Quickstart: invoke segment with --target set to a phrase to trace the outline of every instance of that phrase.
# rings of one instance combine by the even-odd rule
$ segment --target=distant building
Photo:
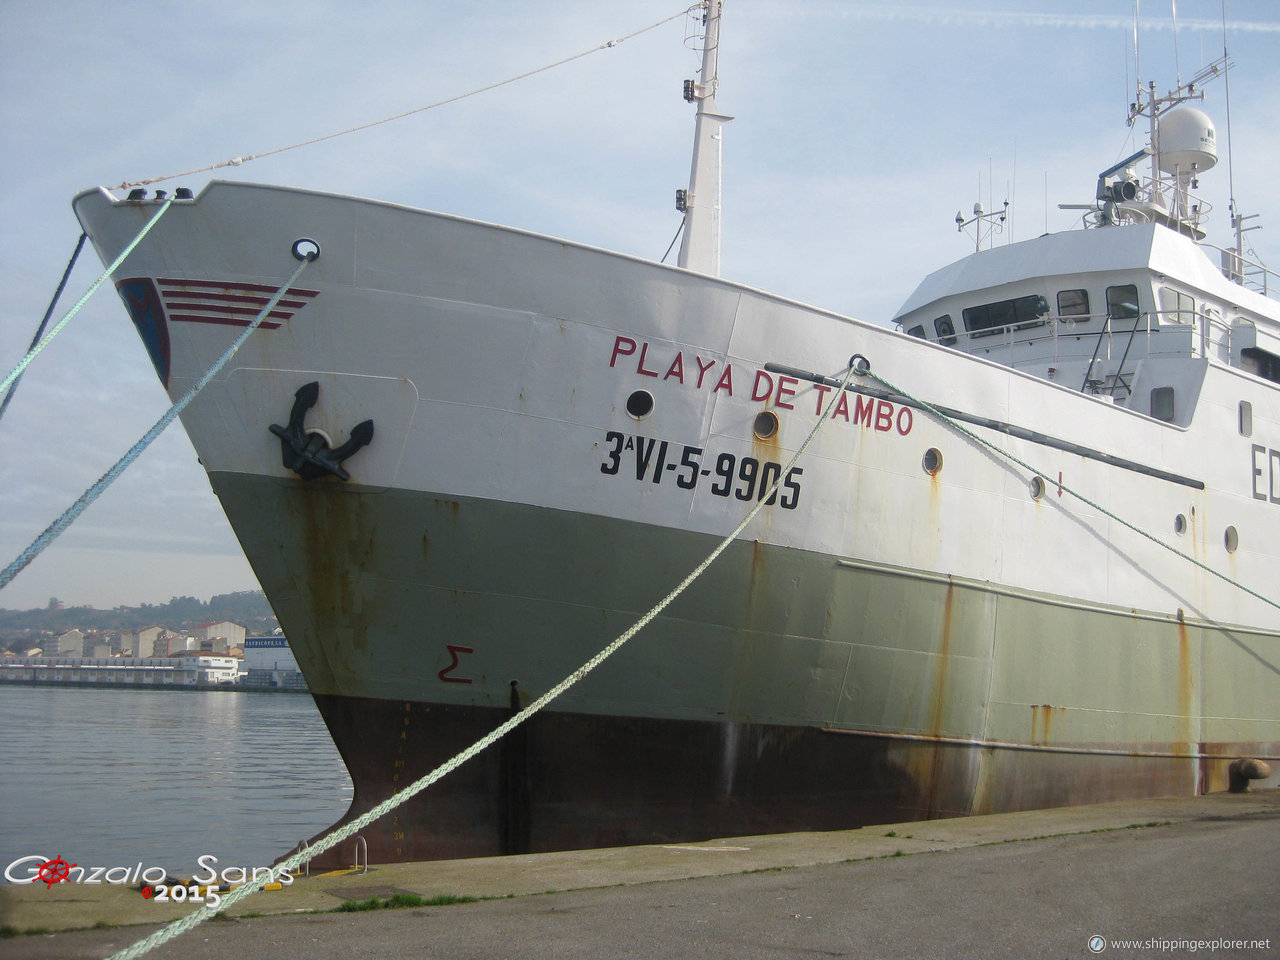
[[[191,651],[200,652],[200,641],[194,638],[165,632],[166,634],[156,639],[153,648],[153,657],[174,657]]]
[[[219,621],[199,624],[190,629],[192,636],[200,640],[212,640],[220,638],[228,641],[228,647],[241,645],[246,639],[246,627],[227,621]]]
[[[107,657],[112,655],[111,645],[112,637],[107,631],[95,631],[85,635],[80,656],[88,657]],[[99,650],[103,652],[94,652]]]
[[[149,658],[155,655],[155,641],[166,633],[164,628],[152,625],[126,637],[125,641],[135,658]]]
[[[82,657],[84,652],[84,635],[79,629],[73,629],[45,643],[43,647],[43,655],[51,657],[67,656]]]
[[[244,658],[243,662],[245,673],[241,683],[242,687],[267,689],[271,688],[305,690],[307,686],[285,637],[248,638],[244,640]]]

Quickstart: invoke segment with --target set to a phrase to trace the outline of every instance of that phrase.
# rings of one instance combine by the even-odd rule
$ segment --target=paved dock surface
[[[147,954],[155,959],[404,957],[457,958],[720,958],[839,957],[882,958],[1173,957],[1280,957],[1280,790],[1144,801],[861,828],[854,830],[469,860],[376,866],[367,873],[305,878],[283,890],[258,893],[232,909],[230,918],[210,921]],[[5,886],[0,904],[0,923],[18,930],[47,929],[0,940],[0,956],[8,958],[105,958],[189,909],[155,904],[127,887],[65,884]],[[340,902],[399,893],[476,897],[475,902],[359,913],[330,913]]]

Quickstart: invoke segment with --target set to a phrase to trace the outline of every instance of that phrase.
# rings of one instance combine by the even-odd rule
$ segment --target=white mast
[[[698,103],[690,178],[688,190],[677,192],[677,205],[684,213],[683,235],[678,260],[679,267],[718,276],[720,267],[720,170],[721,126],[733,118],[718,113],[715,98],[718,81],[718,50],[722,0],[703,0],[704,42],[700,82],[685,81],[685,99]]]

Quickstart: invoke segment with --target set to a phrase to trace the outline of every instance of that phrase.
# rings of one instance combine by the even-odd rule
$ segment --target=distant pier
[[[292,670],[243,668],[242,660],[234,657],[210,656],[188,656],[163,658],[6,657],[0,660],[0,683],[42,686],[82,686],[142,689],[309,692],[300,671]]]

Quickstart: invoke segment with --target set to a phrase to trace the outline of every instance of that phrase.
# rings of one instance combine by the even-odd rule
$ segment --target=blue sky
[[[1011,200],[1014,216],[997,243],[1072,227],[1077,220],[1056,204],[1090,200],[1098,172],[1145,145],[1145,130],[1123,122],[1134,84],[1132,3],[1046,0],[911,3],[727,0],[722,37],[720,107],[735,117],[724,137],[724,276],[861,318],[886,324],[922,275],[969,252],[973,242],[955,230],[954,212]],[[79,189],[175,172],[274,148],[421,106],[588,50],[680,12],[681,2],[324,2],[98,2],[0,0],[1,215],[0,363],[6,372],[22,357],[79,233],[68,202]],[[687,176],[693,114],[679,92],[698,65],[681,18],[624,43],[509,86],[348,137],[166,184],[199,187],[212,177],[280,183],[367,196],[497,222],[657,259],[679,226],[672,198]],[[168,403],[117,298],[105,290],[31,366],[0,426],[0,564],[9,562],[162,414]],[[187,440],[175,425],[77,523],[0,594],[0,608],[42,606],[50,597],[102,607],[257,587]],[[1234,192],[1245,213],[1264,214],[1250,240],[1263,261],[1280,268],[1280,194],[1273,171],[1280,143],[1280,4],[1227,0]],[[1139,37],[1142,75],[1163,91],[1222,54],[1222,3],[1178,0],[1175,33],[1168,0],[1144,0]],[[1210,239],[1228,244],[1226,155],[1201,181],[1201,192],[1214,204]],[[61,308],[71,305],[102,268],[87,254],[74,274]],[[1224,83],[1210,83],[1205,108],[1227,142]]]

